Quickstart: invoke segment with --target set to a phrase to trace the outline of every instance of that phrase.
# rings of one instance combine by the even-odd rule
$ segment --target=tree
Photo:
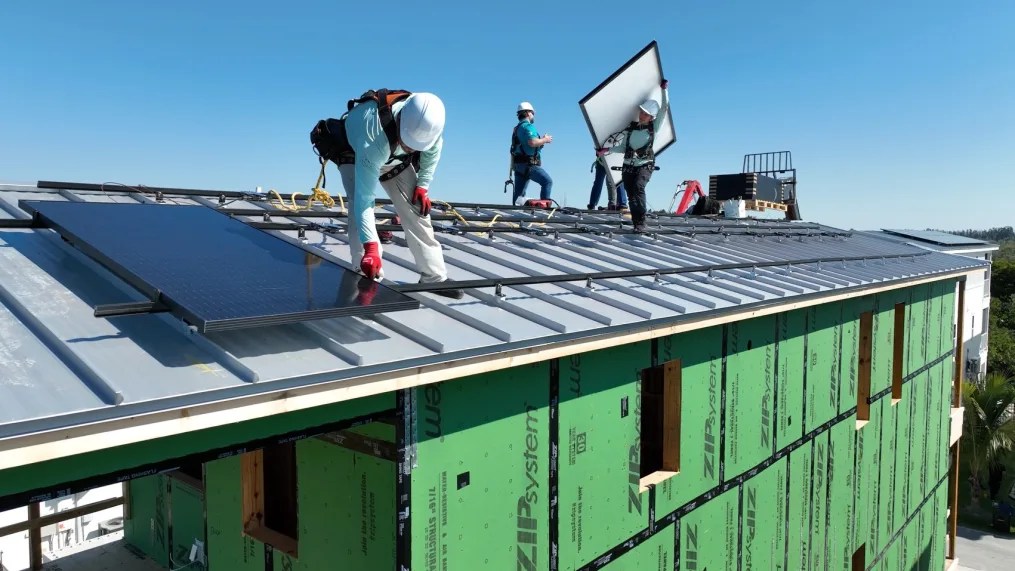
[[[989,320],[987,371],[1007,377],[1015,376],[1015,296],[995,297],[991,300]]]
[[[992,297],[1003,298],[1007,298],[1015,294],[1015,262],[1000,260],[995,260],[992,265],[990,279],[990,291]]]
[[[1012,379],[992,372],[987,377],[982,388],[967,381],[963,381],[962,390],[962,399],[965,410],[963,423],[962,448],[962,456],[968,464],[974,484],[974,494],[979,485],[992,471],[996,473],[1001,469],[1006,454],[1015,448],[1015,422],[1010,409],[1015,403],[1015,383]],[[997,490],[990,490],[995,495]]]

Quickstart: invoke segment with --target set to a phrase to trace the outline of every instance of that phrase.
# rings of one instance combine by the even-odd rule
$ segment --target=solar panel
[[[942,246],[981,245],[986,245],[987,242],[980,240],[939,231],[929,230],[903,230],[883,229],[883,231],[892,234]]]
[[[659,85],[664,77],[657,42],[653,41],[579,102],[594,142],[595,148],[603,147],[611,136],[621,131],[637,118],[638,105],[650,97],[660,103],[662,91]],[[655,155],[660,154],[676,140],[671,111],[667,110],[663,127],[655,133],[653,148]],[[611,169],[607,173],[617,185],[621,182],[621,172],[612,168],[622,165],[623,155],[615,153],[606,155],[606,160]]]
[[[34,215],[37,222],[54,230],[113,273],[202,332],[287,323],[317,319],[419,308],[419,301],[370,280],[281,239],[207,207],[142,204],[21,201],[21,207]]]

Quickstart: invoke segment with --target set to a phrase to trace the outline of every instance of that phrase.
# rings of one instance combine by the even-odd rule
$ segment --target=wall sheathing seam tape
[[[399,571],[409,571],[411,564],[411,521],[410,517],[411,495],[411,467],[409,455],[409,446],[410,434],[415,430],[415,426],[407,425],[413,418],[411,407],[412,399],[408,393],[415,389],[402,389],[396,393],[396,418],[395,427],[398,452],[396,480],[397,521],[396,534],[396,566]]]
[[[274,552],[273,548],[270,544],[266,543],[264,545],[264,571],[274,571]]]
[[[774,457],[778,450],[779,434],[779,402],[780,398],[779,375],[780,354],[779,350],[780,340],[780,320],[781,314],[776,314],[773,321],[774,329],[773,346],[773,359],[774,365],[772,374],[773,376],[773,394],[776,396],[773,398],[772,427],[772,448],[771,453]]]
[[[809,307],[804,313],[803,350],[802,354],[803,358],[802,369],[802,396],[801,423],[801,436],[807,433],[808,386],[809,352],[809,332],[811,325],[811,311]]]
[[[743,513],[743,491],[744,493],[743,485],[738,486],[738,504],[737,539],[737,547],[736,551],[737,569],[738,571],[742,571],[743,555]]]
[[[549,483],[549,551],[548,558],[550,571],[556,571],[559,567],[559,551],[558,547],[559,537],[559,425],[560,366],[559,359],[554,359],[550,363],[549,402],[549,469],[548,473]]]
[[[948,481],[948,476],[946,473],[935,485],[931,494],[924,498],[918,508],[900,527],[889,539],[882,550],[866,567],[866,571],[872,571],[876,566],[888,553],[897,539],[902,536],[909,525],[918,515],[923,507],[932,499],[936,499],[936,494],[941,485]]]
[[[729,324],[723,324],[722,328],[721,373],[720,406],[721,415],[719,415],[720,431],[719,464],[719,472],[718,481],[721,486],[724,482],[725,476],[726,427],[726,421],[727,411],[726,407],[727,385],[727,367]]]

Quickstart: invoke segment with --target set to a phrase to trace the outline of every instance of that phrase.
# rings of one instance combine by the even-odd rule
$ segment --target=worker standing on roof
[[[598,206],[604,181],[607,187],[608,199],[607,211],[614,211],[619,210],[624,213],[628,209],[627,200],[627,195],[623,183],[616,185],[613,180],[608,171],[609,168],[604,155],[598,155],[593,165],[595,176],[590,195],[588,210],[595,210]]]
[[[431,203],[428,190],[442,152],[445,109],[442,101],[434,94],[382,89],[365,93],[361,98],[349,102],[349,111],[340,119],[320,120],[311,133],[311,141],[322,160],[330,160],[338,166],[351,206],[348,222],[351,259],[369,279],[382,278],[382,254],[374,217],[374,197],[378,179],[392,201],[405,234],[406,241],[421,274],[420,282],[430,283],[446,281],[447,273],[440,244],[435,238],[430,217]],[[444,290],[435,293],[449,297],[462,298],[462,290]]]
[[[661,128],[669,106],[668,97],[668,83],[664,78],[660,85],[662,92],[662,104],[652,99],[645,100],[639,107],[637,121],[632,121],[625,131],[625,135],[622,141],[612,147],[601,149],[596,153],[600,156],[615,152],[624,152],[622,179],[629,198],[635,233],[643,233],[645,229],[645,220],[647,208],[645,190],[655,167],[653,144],[655,132]]]
[[[548,173],[541,167],[541,151],[544,146],[551,143],[554,138],[550,135],[540,136],[534,126],[535,118],[534,107],[528,102],[523,102],[518,105],[517,112],[518,123],[513,131],[511,148],[512,168],[514,176],[512,203],[518,205],[524,199],[526,187],[530,179],[541,186],[540,200],[550,200],[552,188],[552,180]]]

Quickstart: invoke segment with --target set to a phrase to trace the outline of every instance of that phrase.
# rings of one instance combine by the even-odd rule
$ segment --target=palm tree
[[[989,373],[981,387],[967,381],[963,381],[962,398],[965,409],[962,442],[962,452],[968,463],[970,474],[974,481],[974,495],[984,475],[1000,475],[1006,453],[1015,449],[1015,419],[1012,414],[1012,408],[1015,404],[1015,382],[998,373]],[[992,498],[998,490],[990,490]]]

